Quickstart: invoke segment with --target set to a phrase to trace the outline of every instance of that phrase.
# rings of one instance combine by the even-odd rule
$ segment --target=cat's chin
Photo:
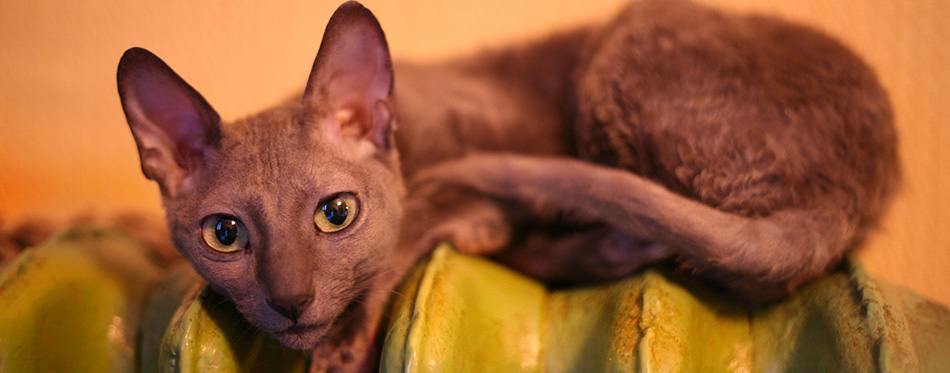
[[[278,341],[289,347],[300,350],[312,350],[319,344],[327,340],[330,330],[330,325],[325,323],[314,325],[296,325],[283,330],[271,333]]]
[[[313,350],[321,344],[331,342],[339,342],[339,336],[348,332],[347,328],[356,326],[361,321],[361,317],[364,313],[361,306],[366,292],[362,292],[349,301],[337,317],[327,322],[308,324],[299,324],[271,333],[278,341],[291,348],[307,351]]]

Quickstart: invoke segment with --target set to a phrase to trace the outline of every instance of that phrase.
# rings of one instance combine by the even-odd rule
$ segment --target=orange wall
[[[115,90],[114,74],[119,55],[130,46],[144,46],[157,53],[206,96],[227,121],[253,112],[281,100],[299,88],[307,75],[325,23],[338,1],[261,2],[245,6],[228,1],[0,1],[0,221],[28,215],[56,216],[84,209],[159,211],[158,190],[140,175],[134,144],[126,126]],[[885,222],[860,255],[872,272],[950,305],[950,234],[946,228],[950,219],[950,200],[944,197],[950,177],[950,152],[943,146],[950,146],[950,105],[946,104],[950,93],[950,3],[945,1],[859,0],[825,1],[709,0],[728,9],[772,13],[822,28],[854,47],[879,72],[896,108],[905,172],[905,187]],[[602,19],[620,6],[617,0],[580,1],[560,0],[443,2],[427,1],[369,1],[364,2],[380,18],[396,58],[433,59],[526,37],[587,20]]]

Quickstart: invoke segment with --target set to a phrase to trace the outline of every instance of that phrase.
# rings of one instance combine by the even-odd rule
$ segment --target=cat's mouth
[[[329,328],[329,323],[319,323],[321,324],[312,325],[296,324],[289,327],[281,331],[278,331],[277,334],[303,334],[312,333],[316,331],[327,329]]]
[[[295,324],[282,330],[272,333],[276,338],[289,347],[302,350],[308,350],[312,349],[319,344],[327,341],[347,331],[343,330],[347,328],[358,327],[352,323],[359,322],[360,318],[358,315],[362,315],[360,308],[364,294],[361,293],[349,302],[342,313],[333,321],[314,324]]]
[[[326,338],[329,333],[331,327],[330,323],[321,323],[312,325],[299,324],[295,324],[285,329],[273,333],[273,335],[286,345],[293,348],[304,350],[313,348],[318,342]]]

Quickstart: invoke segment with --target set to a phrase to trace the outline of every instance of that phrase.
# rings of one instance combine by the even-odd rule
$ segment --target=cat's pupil
[[[337,225],[341,225],[345,222],[348,215],[348,205],[340,198],[336,198],[325,204],[323,210],[328,221],[332,224]]]
[[[238,225],[236,221],[229,219],[220,219],[215,226],[215,235],[219,242],[225,246],[229,246],[234,243],[237,238],[238,232]]]

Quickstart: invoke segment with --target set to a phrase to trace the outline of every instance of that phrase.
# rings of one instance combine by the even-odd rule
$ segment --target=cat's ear
[[[147,50],[140,48],[131,48],[125,52],[119,63],[117,74],[118,89],[125,114],[139,151],[142,170],[146,177],[157,182],[165,196],[176,196],[197,172],[208,167],[213,160],[214,152],[221,138],[220,118],[202,96],[190,86],[159,58]]]
[[[335,11],[328,24],[312,69],[302,101],[304,118],[328,132],[329,136],[344,140],[368,141],[383,152],[390,150],[395,116],[392,103],[393,74],[391,61],[385,36],[377,20],[370,11],[355,1],[350,1],[342,5]]]

